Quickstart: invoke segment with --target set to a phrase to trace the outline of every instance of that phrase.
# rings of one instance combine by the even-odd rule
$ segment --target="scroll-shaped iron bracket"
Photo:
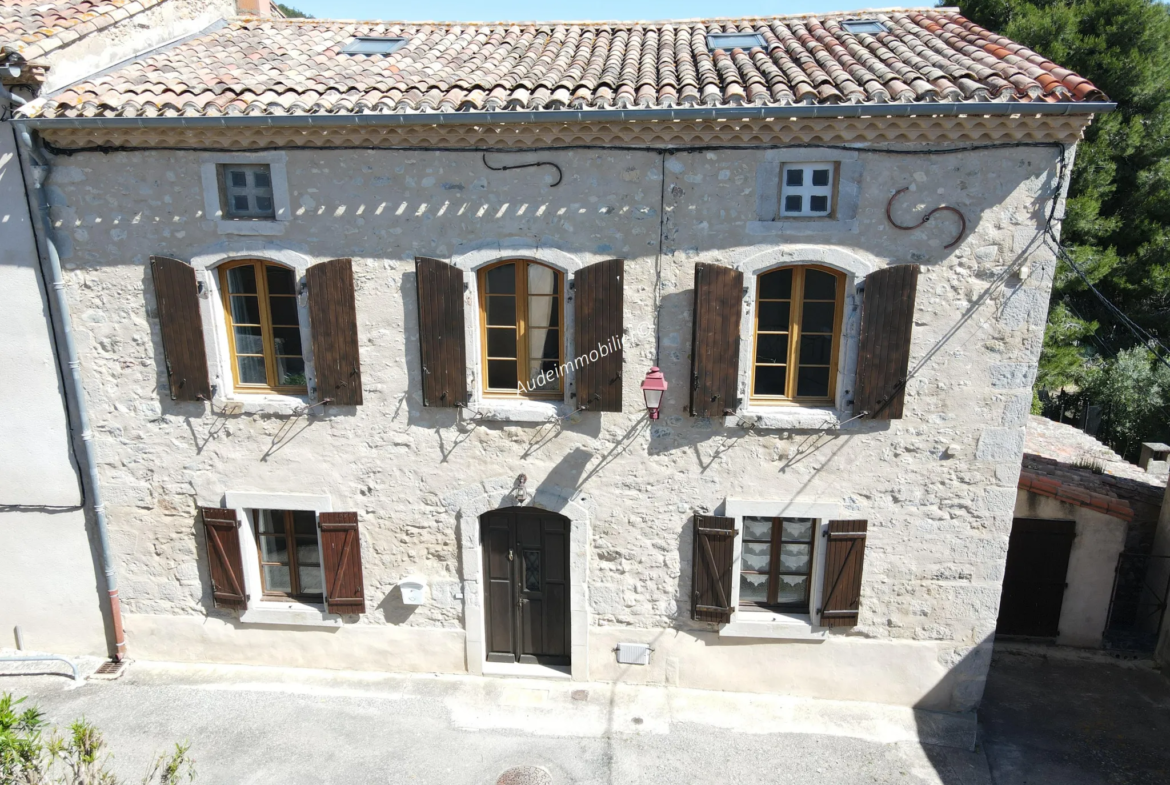
[[[927,213],[916,225],[901,225],[895,221],[892,215],[892,208],[895,201],[902,194],[910,190],[910,187],[904,187],[894,193],[887,203],[886,214],[889,223],[896,228],[902,230],[914,230],[926,224],[936,214],[942,212],[950,212],[958,217],[960,224],[959,232],[952,241],[943,247],[948,249],[957,245],[966,233],[966,220],[961,211],[954,207],[946,205],[937,207]]]

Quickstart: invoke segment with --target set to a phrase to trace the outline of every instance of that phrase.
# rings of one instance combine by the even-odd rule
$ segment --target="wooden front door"
[[[488,661],[567,665],[570,661],[568,558],[568,521],[563,516],[534,508],[508,508],[487,513],[481,517],[485,598],[484,605]]]
[[[1075,521],[1015,518],[1013,522],[1009,543],[1000,608],[996,633],[1007,635],[1057,637],[1071,547],[1075,536]]]

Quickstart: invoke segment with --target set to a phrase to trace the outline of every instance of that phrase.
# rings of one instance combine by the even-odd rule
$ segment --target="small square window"
[[[793,163],[784,165],[781,183],[781,218],[802,217],[819,218],[830,217],[833,211],[834,191],[833,163]]]
[[[221,201],[225,218],[237,220],[274,220],[275,215],[271,173],[269,164],[226,164],[220,166]]]
[[[842,27],[848,32],[855,35],[864,34],[876,35],[888,31],[885,25],[881,22],[877,20],[855,20],[842,22]]]
[[[746,51],[755,48],[766,48],[766,42],[762,35],[753,33],[710,33],[706,35],[708,51],[722,50],[728,51],[738,48]]]

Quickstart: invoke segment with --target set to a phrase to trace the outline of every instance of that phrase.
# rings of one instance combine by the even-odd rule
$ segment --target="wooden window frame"
[[[551,270],[556,277],[558,294],[556,294],[559,320],[557,329],[559,334],[557,367],[564,365],[566,341],[565,310],[565,298],[566,276],[561,270],[539,261],[526,259],[506,259],[484,266],[477,271],[482,388],[483,396],[493,398],[514,398],[544,400],[563,400],[565,391],[565,376],[558,376],[558,389],[531,392],[509,391],[488,387],[488,363],[490,359],[513,359],[511,358],[489,358],[487,342],[488,335],[487,314],[487,273],[495,268],[511,264],[517,265],[515,293],[516,305],[517,354],[526,356],[516,358],[518,382],[526,383],[531,380],[528,364],[528,265],[537,265]]]
[[[298,317],[297,329],[301,331],[301,359],[305,367],[306,385],[275,385],[270,382],[277,379],[277,369],[274,333],[272,324],[266,270],[269,266],[287,270],[294,274],[294,291],[296,287],[296,270],[285,265],[265,260],[245,259],[222,264],[217,268],[224,316],[226,324],[233,388],[236,393],[257,394],[308,395],[308,364],[305,358],[305,341],[301,323],[302,317],[298,295],[274,295],[280,297],[291,297],[296,305]],[[231,308],[228,274],[229,270],[250,265],[255,268],[260,316],[260,323],[267,382],[263,385],[255,383],[241,383],[239,376],[239,367],[234,329],[235,325]]]
[[[272,175],[272,165],[267,162],[216,163],[216,177],[222,220],[233,221],[276,221],[276,208],[275,187]],[[226,175],[227,170],[241,167],[254,168],[266,168],[269,179],[268,191],[272,202],[272,208],[270,212],[251,214],[238,214],[230,202],[231,190],[228,185]],[[258,195],[249,188],[248,193],[250,199]]]
[[[786,517],[793,519],[803,516],[771,516],[771,538],[767,541],[747,538],[747,526],[743,522],[744,518],[764,518],[769,516],[747,515],[740,519],[740,574],[768,575],[768,601],[764,602],[739,598],[738,607],[765,609],[771,611],[789,613],[810,613],[814,575],[816,571],[817,541],[820,528],[820,519],[811,518],[811,537],[807,540],[783,540],[783,522]],[[782,544],[806,544],[810,547],[808,570],[804,573],[782,572],[780,568],[780,553]],[[778,579],[780,575],[803,575],[806,579],[804,600],[796,603],[780,603],[775,600],[778,590]],[[767,573],[755,570],[743,570],[744,546],[749,543],[766,543],[770,545],[769,569]]]
[[[318,594],[313,593],[305,594],[300,589],[301,581],[293,516],[295,512],[312,512],[303,510],[278,510],[266,508],[271,517],[278,513],[282,514],[282,532],[267,534],[261,532],[261,520],[264,509],[250,509],[253,524],[262,593],[262,599],[280,601],[296,601],[317,604],[325,603],[324,590]],[[287,551],[289,555],[289,569],[290,591],[269,590],[266,583],[264,566],[285,566],[275,562],[265,562],[263,555],[262,537],[285,537]],[[324,584],[324,562],[316,521],[317,513],[313,511],[319,566]],[[277,528],[274,520],[273,529]]]
[[[766,270],[756,274],[756,296],[752,328],[751,367],[748,391],[750,403],[775,406],[830,405],[835,404],[839,357],[841,348],[846,278],[845,273],[823,265],[791,265]],[[804,275],[809,269],[833,275],[837,280],[827,397],[796,396],[800,365],[799,354],[804,297]],[[760,302],[786,302],[772,299],[763,300],[760,296],[760,279],[765,275],[790,268],[793,272],[788,329],[788,349],[785,366],[787,370],[784,395],[756,395],[755,390],[756,370],[762,364],[757,362],[760,310]],[[764,331],[764,334],[781,334],[781,331]],[[780,363],[762,363],[766,366],[778,366]],[[809,302],[829,302],[824,300],[812,300]]]
[[[840,161],[820,161],[816,162],[788,161],[780,164],[779,180],[777,184],[777,197],[776,220],[785,221],[834,221],[838,219],[839,188],[841,173]],[[811,169],[829,167],[831,172],[829,190],[830,208],[827,214],[811,214],[807,212],[795,213],[784,213],[785,179],[787,170],[797,168],[804,170],[811,175]]]

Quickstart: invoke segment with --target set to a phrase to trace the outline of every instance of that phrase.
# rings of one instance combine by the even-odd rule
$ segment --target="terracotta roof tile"
[[[633,108],[748,105],[926,103],[942,101],[1076,101],[1105,99],[1102,93],[1084,79],[999,36],[977,27],[952,9],[871,12],[889,31],[877,34],[851,34],[840,23],[856,14],[665,22],[561,23],[421,23],[238,19],[216,32],[178,45],[46,99],[38,112],[53,117],[261,114],[267,115]],[[354,36],[404,36],[408,43],[390,55],[350,56],[339,52]],[[767,46],[708,52],[706,35],[715,32],[757,33]]]
[[[0,6],[0,44],[13,45],[27,60],[34,60],[77,39],[167,1],[165,0],[37,0],[5,0]]]

